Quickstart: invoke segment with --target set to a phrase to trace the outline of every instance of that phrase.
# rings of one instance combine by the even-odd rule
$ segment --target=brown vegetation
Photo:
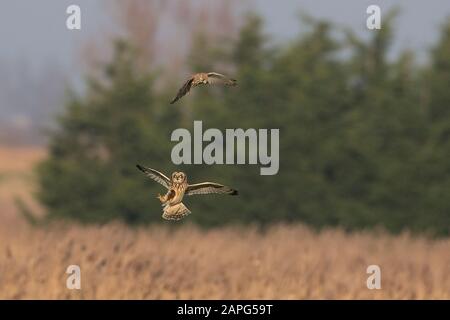
[[[205,231],[189,225],[178,228],[156,226],[134,229],[115,223],[104,226],[55,225],[37,228],[29,226],[19,219],[10,219],[17,214],[11,197],[16,194],[24,195],[30,188],[29,166],[45,154],[39,150],[4,150],[0,151],[0,206],[0,298],[27,299],[33,298],[44,299],[111,299],[115,298],[132,299],[208,298],[289,299],[450,299],[450,239],[433,240],[405,235],[395,236],[372,232],[347,234],[339,230],[327,230],[316,233],[303,226],[277,225],[264,232],[251,228],[228,228]],[[382,273],[382,290],[369,290],[366,286],[366,267],[372,264],[380,265]],[[81,290],[67,290],[65,269],[73,263],[81,267]]]

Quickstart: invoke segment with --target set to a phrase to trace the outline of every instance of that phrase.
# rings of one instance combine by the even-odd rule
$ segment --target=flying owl
[[[192,87],[209,84],[216,84],[230,86],[237,86],[237,81],[229,78],[222,74],[214,72],[210,72],[208,73],[197,73],[191,76],[179,90],[176,96],[170,103],[173,104],[189,92]]]
[[[211,182],[206,182],[194,184],[188,184],[186,174],[182,172],[173,172],[170,179],[162,173],[153,169],[144,167],[140,165],[136,165],[138,169],[142,171],[145,175],[164,186],[168,189],[167,193],[163,196],[158,194],[157,198],[161,201],[163,208],[163,218],[169,220],[179,220],[190,214],[191,212],[182,202],[184,195],[213,194],[219,194],[238,195],[238,191],[220,184]]]

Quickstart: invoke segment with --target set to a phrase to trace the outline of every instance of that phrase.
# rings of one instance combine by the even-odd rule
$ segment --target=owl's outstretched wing
[[[222,74],[214,72],[210,72],[206,75],[208,75],[208,83],[211,84],[218,84],[223,85],[236,86],[237,84],[237,80],[229,78],[226,76]]]
[[[189,92],[192,86],[192,83],[194,79],[194,77],[189,78],[179,90],[176,96],[170,103],[171,104],[175,103],[177,101]]]
[[[204,182],[204,183],[193,184],[189,185],[188,186],[185,192],[186,195],[211,194],[219,194],[238,195],[238,191],[234,189],[228,187],[217,183],[208,182]]]
[[[171,184],[171,180],[166,176],[160,172],[156,170],[149,168],[144,167],[138,164],[135,166],[140,170],[147,176],[155,181],[159,183],[168,189],[170,188]]]

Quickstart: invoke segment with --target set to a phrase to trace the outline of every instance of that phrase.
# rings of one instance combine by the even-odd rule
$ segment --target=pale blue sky
[[[34,66],[50,61],[56,61],[65,66],[69,66],[73,64],[81,44],[96,35],[100,28],[108,25],[108,12],[103,4],[109,0],[42,0],[38,1],[20,0],[2,0],[0,14],[0,60],[7,60],[22,59],[30,61]],[[369,4],[378,4],[384,12],[397,4],[402,10],[396,25],[396,37],[393,50],[398,51],[402,48],[409,48],[423,56],[426,51],[436,38],[439,25],[450,16],[450,0],[375,0],[317,0],[313,1],[299,0],[249,0],[253,5],[266,19],[267,31],[277,39],[286,39],[296,34],[300,30],[296,15],[301,8],[315,17],[325,18],[334,21],[340,25],[345,25],[362,34],[370,32],[365,27],[366,14],[365,10]],[[70,32],[65,27],[65,10],[69,4],[78,4],[82,10],[82,30],[78,32]]]

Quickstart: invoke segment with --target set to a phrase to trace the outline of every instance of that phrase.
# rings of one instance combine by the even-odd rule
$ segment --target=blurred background
[[[263,0],[230,1],[220,0],[39,1],[3,1],[0,13],[0,218],[4,256],[0,261],[0,298],[308,298],[449,298],[450,160],[450,2],[442,0],[412,1],[283,1],[283,5]],[[203,128],[280,128],[280,170],[276,176],[259,176],[259,165],[173,165],[170,159],[172,130],[182,127],[192,130],[193,120],[203,120]],[[138,163],[164,172],[185,171],[191,182],[213,180],[239,189],[240,197],[198,197],[185,200],[193,214],[175,225],[162,219],[157,193],[163,188],[145,177],[134,166]],[[238,79],[239,86],[230,90],[218,88],[200,88],[173,106],[168,103],[191,73],[214,70]],[[376,258],[395,267],[395,275],[386,275],[394,286],[371,296],[364,288],[365,266]],[[84,262],[92,285],[82,293],[73,293],[58,284],[64,277],[64,263]],[[73,3],[81,6],[81,30],[66,29],[66,8]],[[368,30],[366,8],[372,4],[380,5],[382,30]],[[182,274],[174,278],[170,264],[191,267],[191,279]],[[185,256],[176,256],[176,241],[161,241],[172,238],[185,243]],[[288,255],[279,279],[269,274]],[[243,260],[237,265],[244,271],[227,270],[233,257]],[[115,277],[126,271],[136,275],[132,280]],[[211,253],[220,248],[230,255],[219,258]],[[323,278],[327,273],[336,275],[325,286]],[[97,272],[109,275],[108,287]],[[356,277],[342,278],[342,272],[353,272]],[[52,257],[46,248],[57,245]],[[42,271],[30,287],[28,280],[38,274]],[[417,282],[404,284],[413,276]],[[334,255],[338,247],[343,257]]]

